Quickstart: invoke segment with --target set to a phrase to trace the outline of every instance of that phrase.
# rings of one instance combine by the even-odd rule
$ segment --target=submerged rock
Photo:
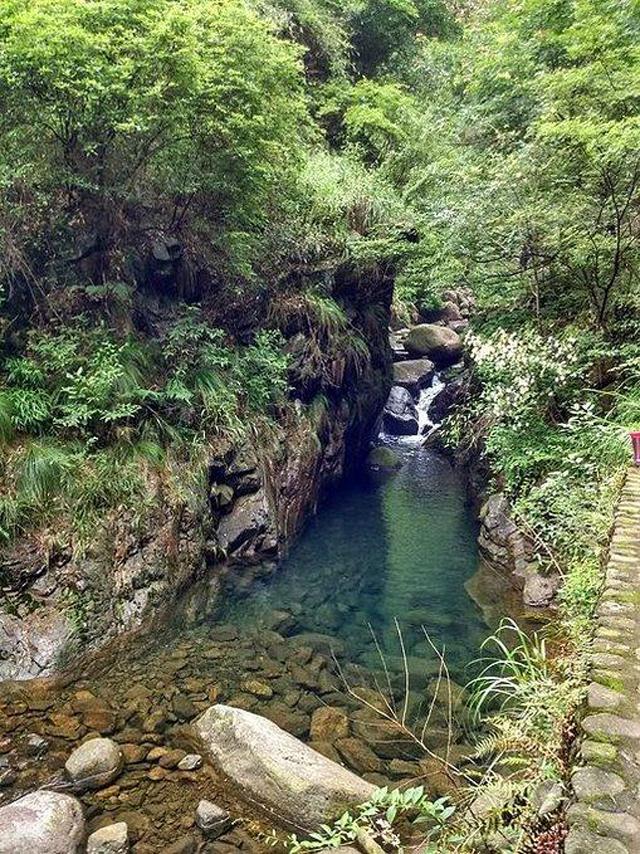
[[[85,824],[80,803],[74,798],[64,794],[44,790],[40,790],[29,794],[0,809],[0,854],[72,854],[79,854],[85,837]]]
[[[105,786],[116,778],[122,769],[123,763],[123,755],[120,746],[109,738],[93,738],[81,745],[73,751],[65,765],[66,771],[71,781],[80,789],[93,789]]]
[[[383,421],[385,430],[393,435],[417,435],[419,429],[418,422],[418,415],[416,407],[410,392],[400,386],[394,386],[391,390],[383,414]]]
[[[204,743],[206,750],[222,772],[235,784],[245,791],[249,799],[278,814],[280,819],[296,827],[313,828],[339,815],[345,807],[366,801],[372,794],[374,787],[354,774],[321,755],[288,734],[268,720],[246,711],[217,704],[208,709],[195,723],[195,730]]]
[[[421,324],[412,328],[404,340],[404,346],[411,356],[427,357],[438,366],[444,366],[452,364],[460,358],[462,351],[462,343],[459,335],[448,327],[432,324]]]
[[[372,470],[383,473],[391,473],[396,471],[403,465],[396,452],[390,448],[382,446],[378,446],[371,450],[367,458],[367,467]]]

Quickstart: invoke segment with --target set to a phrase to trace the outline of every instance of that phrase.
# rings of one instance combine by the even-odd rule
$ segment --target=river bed
[[[412,440],[382,440],[394,446],[403,463],[398,473],[379,482],[365,477],[335,490],[276,572],[252,583],[248,593],[212,613],[193,612],[194,597],[153,633],[132,639],[58,681],[0,685],[0,804],[40,785],[64,787],[62,768],[73,747],[93,733],[108,735],[124,746],[126,769],[111,786],[81,796],[92,828],[120,819],[128,822],[136,854],[165,851],[180,837],[200,838],[192,823],[196,804],[205,796],[228,807],[242,823],[212,850],[225,854],[224,845],[251,849],[258,824],[210,766],[187,772],[158,763],[163,750],[190,750],[189,721],[213,702],[226,702],[261,714],[377,784],[430,776],[411,740],[383,741],[376,729],[376,713],[352,696],[355,691],[375,706],[378,688],[394,703],[403,702],[407,675],[409,722],[420,727],[434,694],[442,695],[438,678],[442,650],[453,681],[463,685],[488,627],[464,586],[477,567],[476,520],[467,499],[463,477],[446,459]],[[464,721],[451,722],[450,707],[439,696],[427,730],[432,748],[445,750],[465,742]],[[311,718],[321,706],[340,707],[349,717],[349,735],[318,731]],[[427,784],[435,792],[447,784],[434,768]]]

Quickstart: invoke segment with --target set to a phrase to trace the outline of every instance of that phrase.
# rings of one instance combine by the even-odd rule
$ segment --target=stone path
[[[568,810],[570,832],[565,844],[566,854],[640,854],[640,469],[632,468],[628,473],[617,510],[606,575],[605,587],[597,613],[597,625],[591,660],[591,681],[588,691],[588,708],[582,723],[581,765],[573,772],[572,781],[576,801]]]

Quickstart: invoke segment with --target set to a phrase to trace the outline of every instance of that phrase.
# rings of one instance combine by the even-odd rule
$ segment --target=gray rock
[[[593,682],[589,684],[587,699],[588,705],[591,709],[613,711],[617,709],[624,700],[624,695],[597,682]]]
[[[188,754],[180,760],[177,766],[179,770],[190,771],[196,770],[202,766],[202,757],[198,754]]]
[[[626,789],[625,781],[618,774],[596,767],[590,766],[577,769],[572,776],[572,784],[577,798],[581,801],[589,803],[600,801],[612,800]]]
[[[595,740],[616,743],[626,739],[640,739],[640,722],[630,720],[608,713],[599,713],[585,717],[582,722],[582,729]]]
[[[196,810],[196,824],[208,838],[217,838],[226,832],[231,825],[231,820],[229,814],[225,810],[208,800],[201,800]]]
[[[128,828],[126,822],[118,822],[99,829],[90,835],[87,844],[87,854],[129,854]]]
[[[433,361],[437,366],[444,366],[452,364],[459,359],[462,351],[462,343],[459,335],[447,327],[434,324],[421,324],[411,329],[403,342],[405,348],[409,354],[418,357],[426,357]]]
[[[44,790],[40,790],[29,794],[0,809],[0,854],[63,854],[78,854],[81,850],[85,835],[85,824],[80,803],[74,798],[64,794]]]
[[[417,410],[410,392],[399,386],[394,386],[391,390],[383,414],[383,421],[385,430],[393,435],[417,435],[419,427]]]
[[[65,765],[68,776],[78,789],[86,789],[101,788],[115,779],[121,771],[123,766],[123,756],[120,746],[109,738],[95,738],[84,743],[74,750]]]
[[[234,552],[244,545],[263,536],[267,530],[269,515],[267,500],[263,488],[254,493],[240,497],[235,503],[231,512],[222,518],[219,524],[217,533],[220,546],[229,554]]]
[[[629,854],[627,847],[617,840],[598,836],[585,829],[573,828],[569,833],[565,841],[564,848],[565,854]]]
[[[280,819],[294,826],[312,829],[340,814],[346,807],[366,801],[374,791],[373,786],[310,748],[285,732],[270,721],[246,711],[217,704],[209,708],[195,723],[195,729],[211,758],[231,782],[243,789],[251,800],[277,813]]]
[[[559,575],[554,572],[544,575],[535,568],[529,566],[526,571],[523,592],[523,600],[524,604],[533,607],[547,607],[553,600],[559,588],[561,579]]]
[[[393,384],[407,389],[411,394],[416,394],[422,389],[428,386],[433,376],[435,368],[434,363],[427,359],[420,359],[393,363]]]
[[[592,830],[602,836],[609,836],[624,842],[640,839],[640,821],[630,814],[622,812],[611,812],[586,805],[587,804],[578,803],[571,806],[567,813],[567,822],[571,828],[575,827]]]

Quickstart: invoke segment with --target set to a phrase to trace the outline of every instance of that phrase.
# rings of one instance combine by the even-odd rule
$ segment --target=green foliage
[[[383,788],[376,789],[369,801],[359,805],[352,811],[345,812],[331,825],[322,825],[319,831],[309,834],[309,838],[300,840],[294,833],[285,840],[285,847],[293,854],[303,851],[318,851],[354,843],[359,833],[365,832],[369,838],[388,849],[402,851],[402,842],[393,826],[403,817],[409,818],[413,825],[429,825],[425,833],[425,841],[431,839],[455,811],[455,807],[449,804],[445,797],[433,801],[429,799],[423,786],[419,786],[402,790]],[[275,832],[266,841],[276,846],[279,840]]]
[[[0,100],[2,104],[0,188],[13,196],[13,204],[25,197],[14,194],[19,181],[52,206],[64,203],[58,214],[69,225],[76,211],[81,210],[88,230],[93,228],[105,247],[113,240],[116,219],[127,221],[136,205],[154,207],[165,204],[177,222],[203,217],[211,235],[225,223],[225,252],[242,267],[248,246],[256,247],[254,229],[266,220],[275,191],[300,162],[306,117],[297,48],[273,35],[264,21],[237,0],[189,0],[185,4],[174,0],[28,0],[12,0],[4,6],[0,35]]]
[[[24,354],[6,359],[0,379],[0,408],[3,414],[4,460],[4,488],[1,495],[0,528],[6,539],[36,523],[50,521],[58,514],[69,518],[76,535],[81,539],[104,513],[117,505],[141,506],[148,475],[167,466],[167,452],[190,455],[189,447],[200,433],[241,435],[251,417],[269,418],[286,397],[288,360],[281,335],[271,329],[258,332],[251,344],[235,348],[220,329],[208,325],[198,306],[188,306],[157,346],[120,334],[103,323],[94,326],[84,317],[55,330],[32,330]]]

